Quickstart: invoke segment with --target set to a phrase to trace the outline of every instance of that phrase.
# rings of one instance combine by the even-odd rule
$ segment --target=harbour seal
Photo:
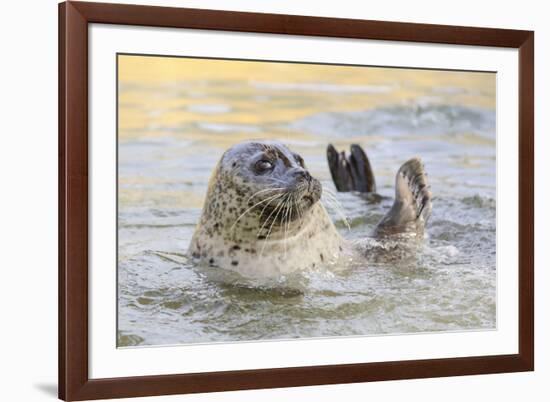
[[[349,244],[338,232],[321,202],[322,187],[319,180],[311,176],[302,157],[278,141],[246,141],[233,146],[225,152],[212,173],[202,213],[192,238],[188,252],[196,263],[236,271],[248,277],[263,277],[289,273],[294,271],[313,268],[334,262],[344,253]],[[406,232],[417,235],[422,233],[431,211],[431,195],[422,163],[417,157],[402,165],[396,176],[396,196],[393,206],[376,227],[374,235],[383,236]],[[367,182],[373,178],[367,158],[355,152],[355,174]],[[343,153],[336,157],[337,166],[349,161]],[[366,190],[373,190],[373,183],[363,185]],[[328,155],[334,179],[333,165],[331,165],[329,146]],[[359,173],[357,166],[365,171]]]

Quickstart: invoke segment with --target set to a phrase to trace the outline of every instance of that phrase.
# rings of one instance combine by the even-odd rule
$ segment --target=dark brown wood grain
[[[298,35],[366,39],[424,42],[431,43],[465,44],[470,45],[508,47],[519,47],[529,35],[528,31],[451,26],[428,24],[389,22],[288,15],[179,8],[151,6],[131,6],[119,4],[105,4],[72,2],[76,8],[85,15],[88,21],[102,23],[107,21],[114,24],[184,28]]]
[[[534,87],[534,34],[530,31],[371,21],[159,7],[93,3],[67,2],[59,5],[59,398],[66,400],[76,400],[297,386],[494,373],[534,370]],[[519,48],[519,189],[521,196],[519,200],[519,354],[509,355],[320,366],[120,378],[89,379],[88,372],[88,64],[88,23],[100,23],[332,37]]]
[[[59,319],[60,323],[59,368],[59,395],[67,399],[74,399],[88,380],[88,178],[88,114],[87,93],[88,89],[87,52],[87,23],[85,17],[70,4],[60,6],[60,67],[60,100],[59,115],[60,121],[59,144],[60,153],[59,174],[59,198],[60,202],[59,221],[60,250],[59,259]]]
[[[531,34],[519,48],[519,170],[519,259],[518,263],[519,275],[519,354],[530,370],[534,370],[534,34]]]

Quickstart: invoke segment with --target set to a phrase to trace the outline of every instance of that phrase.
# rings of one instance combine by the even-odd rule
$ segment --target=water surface
[[[319,66],[119,56],[119,85],[118,346],[125,346],[274,339],[491,329],[496,326],[496,219],[495,76],[490,74],[348,67]],[[328,142],[342,149],[359,142],[368,152],[375,172],[379,193],[385,197],[380,203],[353,193],[336,194],[352,227],[348,229],[336,211],[328,211],[345,238],[364,239],[391,205],[395,171],[410,157],[418,155],[424,160],[433,192],[433,212],[423,244],[410,257],[398,259],[355,258],[342,266],[325,267],[259,283],[228,272],[192,266],[184,256],[201,210],[210,173],[224,150],[236,142],[252,138],[276,138],[303,156],[312,174],[321,180],[324,187],[335,191],[324,155]],[[390,248],[394,245],[366,239],[371,248]]]

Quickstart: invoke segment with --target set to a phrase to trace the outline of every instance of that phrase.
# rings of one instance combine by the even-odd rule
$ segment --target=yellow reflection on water
[[[277,126],[319,112],[364,110],[380,106],[406,103],[411,101],[472,106],[494,109],[496,80],[494,73],[484,73],[305,64],[202,59],[121,55],[119,61],[119,139],[165,135],[167,128],[186,137],[205,137],[205,141],[227,139],[227,135],[216,135],[216,128],[222,134],[228,129],[241,134],[230,142],[241,138],[280,137]],[[191,127],[197,128],[192,132],[178,133],[178,127]],[[260,125],[265,130],[255,130]]]

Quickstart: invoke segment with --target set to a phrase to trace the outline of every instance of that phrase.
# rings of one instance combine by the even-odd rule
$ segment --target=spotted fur
[[[302,158],[278,142],[265,142],[249,141],[230,148],[222,157],[211,177],[201,217],[191,241],[189,253],[197,263],[233,270],[250,277],[270,276],[320,266],[338,258],[343,241],[319,199],[322,191],[320,183],[309,175]],[[264,159],[274,161],[275,167],[271,175],[262,175],[254,170],[255,163]],[[271,201],[260,202],[271,197]]]
[[[236,145],[225,152],[212,174],[200,220],[194,233],[189,249],[189,254],[197,263],[232,270],[250,277],[262,277],[288,273],[298,270],[314,268],[337,260],[347,245],[337,231],[325,209],[319,201],[322,190],[320,182],[309,174],[302,158],[280,143],[272,141],[248,141]],[[402,165],[396,176],[396,197],[392,207],[376,227],[375,234],[380,237],[404,233],[422,234],[431,212],[431,194],[422,162],[416,157]],[[271,166],[269,171],[258,170],[257,165]]]

